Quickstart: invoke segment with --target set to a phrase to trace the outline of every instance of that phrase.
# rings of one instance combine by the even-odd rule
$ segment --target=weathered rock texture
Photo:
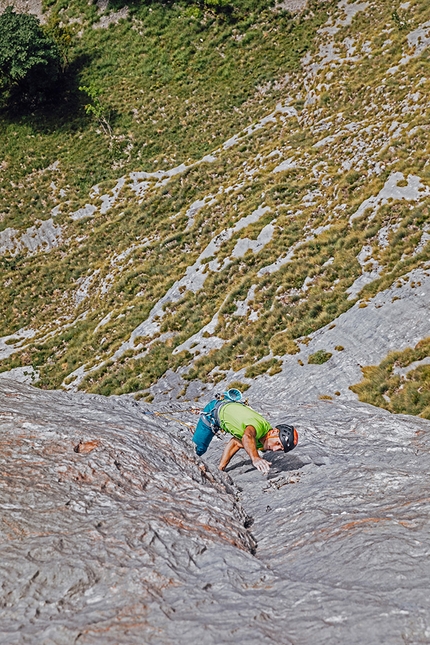
[[[3,13],[8,6],[12,6],[16,12],[21,13],[28,13],[33,14],[43,21],[43,15],[42,4],[41,0],[0,0],[0,14]]]
[[[430,422],[398,416],[362,404],[321,402],[310,405],[282,405],[276,411],[270,406],[270,420],[288,419],[296,422],[302,440],[294,453],[268,456],[273,465],[266,479],[239,452],[226,475],[216,476],[214,466],[223,445],[215,441],[206,466],[192,457],[189,430],[171,420],[175,417],[190,421],[193,415],[170,406],[166,416],[154,417],[155,408],[126,399],[42,391],[4,379],[0,384],[1,472],[1,643],[91,644],[146,643],[247,643],[425,643],[430,637],[428,582],[429,564],[427,475],[429,470]]]
[[[1,643],[110,643],[175,642],[178,630],[192,640],[208,626],[207,642],[217,642],[218,634],[227,640],[234,631],[236,612],[242,612],[251,626],[257,609],[246,601],[248,588],[264,586],[265,568],[250,555],[255,543],[243,527],[244,518],[232,495],[189,456],[183,440],[129,406],[98,397],[72,397],[59,393],[46,393],[3,381],[0,387],[2,485],[2,536]],[[227,585],[230,610],[225,614],[217,600],[222,587]],[[264,641],[264,620],[257,630]],[[230,582],[229,565],[237,581]]]

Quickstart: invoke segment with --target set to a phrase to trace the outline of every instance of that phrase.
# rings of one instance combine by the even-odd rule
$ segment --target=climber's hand
[[[258,458],[253,460],[253,464],[258,470],[264,474],[266,474],[269,472],[271,463],[269,463],[265,460],[261,458]]]

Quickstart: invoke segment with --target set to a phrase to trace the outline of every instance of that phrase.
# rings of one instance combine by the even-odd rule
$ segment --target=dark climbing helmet
[[[288,452],[292,450],[297,445],[298,441],[298,435],[297,431],[293,426],[285,424],[279,424],[275,427],[277,427],[279,431],[279,437],[284,448],[284,452]]]

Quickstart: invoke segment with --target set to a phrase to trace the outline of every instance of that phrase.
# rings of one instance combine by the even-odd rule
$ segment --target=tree
[[[61,21],[58,13],[51,12],[45,28],[45,33],[55,41],[62,59],[61,68],[63,72],[70,62],[69,57],[69,53],[71,49],[73,41],[73,32],[72,28]]]
[[[91,102],[85,105],[84,108],[87,114],[94,117],[106,135],[112,139],[112,129],[110,123],[110,112],[101,101],[100,97],[102,93],[100,89],[92,83],[88,86],[80,86],[78,90],[85,92],[91,100]]]
[[[9,6],[0,17],[0,89],[2,93],[17,92],[22,99],[27,100],[31,99],[45,90],[57,79],[61,68],[61,57],[57,44],[43,30],[37,18],[31,15],[17,13]]]

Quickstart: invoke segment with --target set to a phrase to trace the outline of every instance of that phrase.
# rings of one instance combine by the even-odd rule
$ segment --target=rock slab
[[[430,639],[428,474],[430,463],[430,423],[417,418],[395,415],[360,403],[320,401],[275,407],[262,397],[254,403],[272,422],[291,421],[299,428],[300,442],[294,453],[265,455],[272,465],[267,477],[260,475],[242,452],[237,454],[224,475],[215,470],[224,443],[215,439],[204,460],[195,459],[188,428],[178,422],[196,421],[185,404],[150,406],[128,398],[46,391],[5,379],[0,381],[0,643],[7,645],[179,644],[333,644],[426,643]]]

